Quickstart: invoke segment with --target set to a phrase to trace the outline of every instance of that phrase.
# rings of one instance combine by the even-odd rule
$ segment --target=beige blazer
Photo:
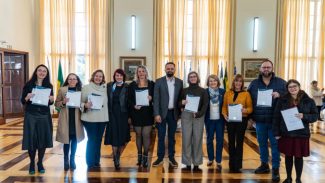
[[[65,144],[69,144],[69,111],[67,107],[62,103],[66,94],[68,90],[67,86],[60,88],[57,96],[55,102],[55,106],[56,108],[60,108],[57,131],[56,138],[56,140],[60,142]],[[78,142],[82,141],[84,138],[84,131],[83,126],[80,120],[80,109],[76,107],[75,112],[75,122],[76,134],[76,138]]]

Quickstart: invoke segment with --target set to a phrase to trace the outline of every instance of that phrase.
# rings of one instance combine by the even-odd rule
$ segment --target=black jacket
[[[303,97],[297,107],[299,112],[299,113],[303,113],[303,117],[302,119],[304,127],[304,129],[301,129],[292,131],[288,131],[286,125],[282,116],[281,113],[282,110],[284,110],[294,107],[289,104],[289,98],[285,96],[281,97],[278,101],[274,112],[273,123],[272,129],[274,136],[299,137],[310,137],[310,134],[309,123],[312,123],[318,120],[318,110],[316,106],[314,101],[305,93],[304,92]]]
[[[120,102],[121,112],[128,112],[129,107],[128,106],[128,85],[127,83],[123,83],[123,87],[120,96]],[[113,106],[114,108],[112,101],[113,103],[113,93],[112,88],[114,83],[112,82],[111,82],[107,84],[107,88],[108,102],[108,108],[109,112],[112,112]]]
[[[263,81],[262,76],[260,73],[259,77],[251,82],[248,88],[248,91],[251,95],[253,103],[253,110],[252,117],[254,121],[262,123],[272,123],[272,118],[275,106],[278,99],[273,99],[272,102],[272,107],[257,106],[257,102],[258,90],[263,89],[273,89],[273,92],[278,92],[282,97],[286,92],[286,81],[278,77],[276,77],[274,73],[272,73],[272,77],[269,84],[267,86]]]
[[[148,81],[148,90],[149,94],[152,98],[153,99],[149,102],[149,106],[143,106],[138,110],[137,111],[134,107],[136,104],[136,96],[135,94],[136,90],[139,90],[138,84],[134,81],[130,83],[129,88],[129,98],[128,100],[130,109],[129,110],[132,121],[132,124],[135,126],[146,126],[153,125],[154,120],[153,113],[153,103],[154,91],[154,87],[155,83],[152,81]]]

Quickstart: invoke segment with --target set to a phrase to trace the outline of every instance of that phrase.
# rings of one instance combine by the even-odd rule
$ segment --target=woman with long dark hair
[[[28,150],[29,157],[30,159],[29,174],[35,174],[35,161],[36,151],[38,151],[38,162],[37,164],[39,173],[46,173],[43,164],[43,159],[45,152],[46,148],[53,147],[52,134],[53,127],[52,124],[52,120],[49,106],[53,103],[54,99],[53,94],[53,87],[50,81],[49,70],[45,65],[41,64],[36,67],[31,78],[24,86],[22,95],[21,100],[22,104],[25,105],[25,111],[23,133],[23,137],[22,150]],[[38,105],[32,104],[32,99],[34,95],[33,90],[33,89],[37,88],[45,88],[52,89],[48,101],[48,105]]]
[[[279,151],[285,155],[285,164],[287,177],[283,183],[292,183],[292,172],[293,164],[295,165],[296,175],[296,183],[301,183],[301,176],[303,168],[303,157],[308,157],[310,154],[310,146],[309,142],[310,134],[309,124],[317,121],[318,115],[318,111],[314,101],[300,88],[300,83],[296,80],[292,79],[287,82],[286,87],[289,92],[279,99],[275,108],[273,122],[272,130],[275,137],[278,141]],[[282,116],[281,111],[286,110],[291,108],[297,108],[298,112],[295,117],[301,120],[303,124],[303,128],[295,130],[289,131]],[[297,119],[297,123],[299,122]]]
[[[84,133],[83,126],[80,120],[80,106],[70,107],[66,105],[70,100],[66,96],[68,92],[81,92],[82,87],[82,83],[79,77],[75,73],[70,73],[67,77],[63,85],[59,90],[55,102],[55,107],[60,109],[58,123],[57,131],[56,140],[64,144],[63,148],[64,156],[64,170],[68,171],[69,167],[72,171],[76,168],[75,159],[75,155],[77,147],[77,142],[84,140]],[[69,151],[70,151],[70,162],[69,161]],[[71,152],[70,149],[70,145],[71,147]]]
[[[107,91],[108,99],[109,113],[110,119],[106,129],[105,140],[105,145],[112,145],[113,149],[114,166],[116,170],[120,170],[120,158],[122,150],[124,149],[126,145],[130,140],[130,133],[128,121],[128,84],[125,83],[125,79],[126,75],[122,69],[117,69],[112,76],[114,81],[107,84]]]

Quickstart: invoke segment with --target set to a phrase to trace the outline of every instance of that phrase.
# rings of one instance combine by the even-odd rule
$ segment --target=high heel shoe
[[[120,170],[120,163],[118,157],[114,157],[114,165],[116,170]]]
[[[141,166],[142,162],[142,154],[138,154],[138,161],[136,165]]]
[[[143,167],[146,168],[148,167],[148,156],[143,155],[142,164]]]

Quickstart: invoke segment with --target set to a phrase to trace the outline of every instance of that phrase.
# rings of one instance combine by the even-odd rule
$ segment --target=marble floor
[[[253,183],[257,182],[264,183],[271,183],[271,174],[255,175],[253,170],[260,164],[257,140],[256,135],[254,131],[247,131],[245,136],[244,147],[243,171],[239,174],[228,173],[228,145],[227,138],[224,139],[223,161],[222,164],[223,168],[221,172],[217,171],[215,165],[211,167],[206,167],[207,159],[205,140],[203,141],[204,163],[201,167],[203,172],[197,173],[189,171],[182,171],[181,158],[181,132],[176,132],[176,159],[180,164],[178,168],[170,168],[168,164],[168,158],[165,158],[165,162],[163,166],[157,167],[140,168],[136,166],[137,158],[137,153],[135,141],[135,133],[131,132],[132,137],[121,157],[121,170],[115,171],[111,155],[111,147],[103,145],[101,151],[101,167],[94,170],[88,171],[85,161],[85,151],[86,139],[78,144],[76,159],[77,169],[74,171],[63,171],[63,155],[62,144],[55,142],[53,148],[47,149],[44,161],[44,165],[46,169],[46,173],[42,174],[29,175],[28,170],[29,160],[27,151],[21,151],[22,133],[23,126],[22,119],[17,118],[9,121],[4,125],[0,125],[0,182],[51,182],[55,183],[64,182],[112,182],[145,183],[150,182],[154,183],[167,182],[173,183],[184,182],[195,182],[246,183]],[[325,182],[325,125],[322,121],[311,125],[312,136],[310,140],[311,148],[311,156],[304,159],[304,168],[302,177],[302,181],[306,183],[320,183]],[[157,158],[156,154],[157,150],[156,146],[157,142],[156,134],[152,133],[152,143],[149,154],[151,163]],[[280,170],[282,182],[286,176],[283,155]],[[54,137],[56,129],[57,119],[54,118]]]

